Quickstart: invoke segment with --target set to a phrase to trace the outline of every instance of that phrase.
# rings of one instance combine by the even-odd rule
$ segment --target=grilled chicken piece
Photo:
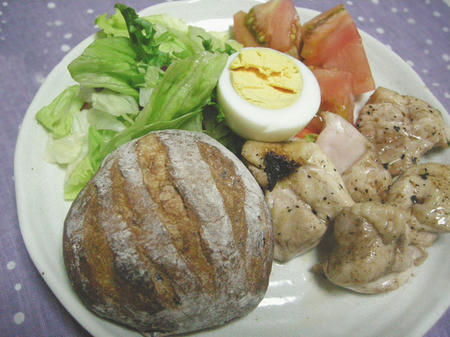
[[[412,273],[413,267],[423,262],[426,257],[426,252],[421,248],[410,244],[409,231],[409,222],[414,221],[413,217],[408,212],[398,208],[376,202],[367,202],[356,204],[341,211],[334,221],[333,230],[333,241],[332,246],[327,256],[321,263],[322,271],[331,282],[339,286],[363,293],[378,293],[390,291],[396,289],[406,282]]]
[[[392,182],[391,174],[381,165],[375,152],[375,148],[355,127],[342,117],[336,114],[324,111],[321,115],[325,125],[316,142],[327,155],[335,165],[341,174],[345,184],[351,196],[355,202],[372,201],[381,201],[380,195],[389,187]]]
[[[354,203],[347,191],[341,177],[334,166],[317,144],[298,139],[282,143],[268,143],[252,141],[248,141],[243,145],[242,155],[247,160],[249,168],[265,190],[266,200],[271,211],[275,237],[275,259],[281,262],[285,262],[300,254],[304,253],[317,245],[323,236],[330,222],[343,207],[350,206]]]
[[[381,201],[381,197],[384,191],[388,189],[392,182],[392,178],[388,170],[383,167],[379,161],[378,157],[373,150],[368,150],[354,165],[343,173],[342,177],[346,186],[355,202],[376,201]]]
[[[315,247],[319,242],[328,228],[328,221],[325,221],[317,216],[311,206],[304,201],[295,193],[288,180],[282,180],[276,184],[273,190],[266,192],[266,201],[271,211],[274,230],[275,241],[274,254],[275,259],[281,262],[286,262],[296,256],[304,253]]]
[[[410,211],[418,220],[422,226],[416,230],[420,232],[426,232],[437,233],[450,232],[450,165],[434,163],[424,163],[408,169],[404,174],[397,179],[386,194],[385,202]]]
[[[375,145],[376,151],[382,163],[390,172],[394,176],[399,175],[417,163],[422,155],[435,147],[447,147],[450,132],[440,112],[425,102],[414,97],[399,94],[393,91],[380,87],[371,96],[359,115],[356,125],[359,130],[369,141]]]

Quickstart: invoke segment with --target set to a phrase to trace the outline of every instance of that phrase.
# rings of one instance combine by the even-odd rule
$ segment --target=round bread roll
[[[229,150],[205,134],[178,130],[156,131],[122,146],[108,156],[96,174],[74,201],[65,220],[63,244],[64,259],[69,278],[76,292],[89,309],[101,316],[143,332],[160,332],[165,335],[183,333],[220,325],[246,314],[255,308],[265,295],[273,258],[273,236],[270,215],[260,188],[248,170]]]

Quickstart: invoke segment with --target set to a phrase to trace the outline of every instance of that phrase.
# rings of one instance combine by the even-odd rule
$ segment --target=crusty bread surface
[[[167,130],[154,132],[124,145],[108,156],[97,173],[73,202],[64,224],[63,250],[65,263],[69,278],[76,292],[87,307],[100,316],[141,331],[153,331],[170,334],[178,334],[221,325],[254,309],[262,299],[266,291],[273,258],[273,236],[270,216],[261,190],[254,178],[241,162],[222,145],[205,134],[178,130]]]

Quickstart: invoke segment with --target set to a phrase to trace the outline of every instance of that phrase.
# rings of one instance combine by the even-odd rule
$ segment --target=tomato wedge
[[[337,53],[324,62],[323,67],[327,69],[337,69],[351,73],[353,75],[352,80],[352,90],[354,95],[356,96],[365,92],[370,91],[375,89],[375,85],[370,69],[367,58],[364,52],[361,48],[361,44],[352,42],[353,43],[348,43]]]
[[[310,129],[306,127],[298,133],[295,137],[300,138],[304,138],[309,135],[317,135],[319,134]]]
[[[321,100],[320,111],[329,111],[340,115],[353,124],[354,122],[354,97],[352,88],[353,76],[350,72],[318,68],[313,68],[312,71],[318,81],[320,87],[322,100]]]
[[[353,20],[348,14],[343,5],[339,5],[315,17],[303,25],[303,38],[304,42],[301,53],[301,57],[310,65],[319,66],[323,64],[325,60],[335,53],[339,51],[345,44],[358,38],[359,34],[355,29]]]
[[[303,25],[303,46],[301,52],[301,56],[307,65],[333,70],[337,70],[349,72],[353,75],[352,84],[352,91],[355,96],[375,89],[375,85],[368,60],[363,46],[361,37],[352,18],[343,5],[339,5],[317,16]]]
[[[234,35],[235,39],[245,47],[255,47],[260,46],[255,37],[250,31],[245,24],[247,14],[242,11],[238,11],[240,12],[235,13],[233,17],[233,25]]]
[[[298,14],[292,0],[273,0],[254,6],[248,13],[246,23],[248,27],[255,35],[259,43],[269,47],[292,55],[298,57],[301,35],[301,28]]]
[[[246,47],[255,46],[265,46],[291,55],[299,59],[299,52],[301,37],[301,27],[298,14],[292,0],[272,0],[270,1],[256,5],[250,9],[248,14],[242,11],[238,12],[234,15],[234,32],[236,40]]]

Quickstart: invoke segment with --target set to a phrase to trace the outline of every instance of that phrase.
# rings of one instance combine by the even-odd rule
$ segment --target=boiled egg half
[[[254,48],[244,48],[229,57],[227,64],[219,79],[217,89],[218,101],[224,112],[226,122],[232,130],[243,138],[260,141],[273,142],[285,141],[294,136],[306,126],[318,111],[321,99],[319,84],[310,69],[298,60],[288,55],[269,48],[256,47]]]

